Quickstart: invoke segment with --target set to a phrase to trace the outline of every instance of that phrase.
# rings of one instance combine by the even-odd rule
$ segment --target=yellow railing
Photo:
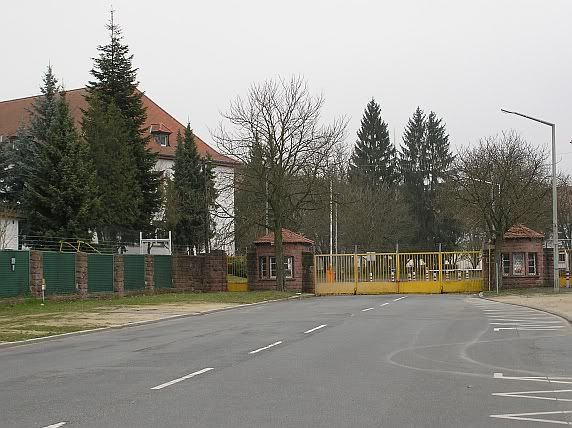
[[[227,286],[229,291],[248,291],[247,269],[246,256],[227,256]]]
[[[373,253],[322,255],[317,255],[315,259],[316,294],[354,294],[411,292],[430,293],[453,292],[469,292],[482,290],[482,254],[478,251],[466,251],[464,252],[427,252],[405,253]]]

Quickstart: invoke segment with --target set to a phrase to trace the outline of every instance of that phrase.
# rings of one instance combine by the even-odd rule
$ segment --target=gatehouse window
[[[518,276],[524,275],[525,273],[524,258],[524,253],[513,253],[513,275]]]
[[[287,256],[289,257],[284,257],[284,264],[285,278],[289,279],[293,278],[293,257]],[[276,271],[277,267],[276,262],[276,257],[270,257],[270,279],[276,279]]]
[[[260,257],[259,260],[259,277],[262,279],[264,279],[268,277],[268,273],[267,258],[265,257]]]
[[[508,276],[506,275],[510,275],[510,255],[506,253],[503,253],[502,256],[502,261],[503,275]]]
[[[531,275],[537,275],[537,254],[535,253],[528,253],[528,274]]]

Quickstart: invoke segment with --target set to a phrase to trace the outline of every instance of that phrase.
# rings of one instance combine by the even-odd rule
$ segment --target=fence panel
[[[248,291],[248,285],[247,264],[245,256],[227,256],[227,287],[228,291]]]
[[[43,252],[43,273],[46,283],[46,295],[63,294],[70,294],[76,292],[75,275],[75,253]]]
[[[0,298],[5,297],[14,297],[29,294],[29,251],[0,251]]]
[[[172,257],[169,255],[153,255],[154,277],[154,288],[172,288]]]
[[[114,268],[113,255],[95,254],[88,254],[88,292],[114,292]]]
[[[145,288],[145,262],[144,255],[124,255],[124,290],[140,290]]]

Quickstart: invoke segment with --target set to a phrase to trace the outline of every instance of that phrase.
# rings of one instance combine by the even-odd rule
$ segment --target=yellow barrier
[[[477,292],[483,290],[482,271],[482,254],[478,251],[468,251],[464,252],[429,252],[407,253],[372,253],[329,255],[315,255],[315,266],[316,294],[371,294],[394,293],[450,293]]]
[[[227,288],[229,292],[245,292],[249,290],[247,282],[228,282],[227,284]]]

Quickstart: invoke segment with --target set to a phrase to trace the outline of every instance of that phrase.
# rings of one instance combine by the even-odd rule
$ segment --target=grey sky
[[[488,0],[300,1],[247,0],[243,1],[113,1],[117,19],[134,56],[142,91],[184,123],[188,117],[195,132],[210,142],[210,132],[220,121],[219,111],[226,109],[231,99],[245,93],[251,83],[280,75],[303,74],[312,91],[326,96],[325,119],[344,114],[350,118],[347,142],[353,144],[364,107],[373,95],[381,105],[383,117],[400,142],[403,128],[417,105],[435,112],[444,119],[454,148],[512,127],[534,143],[549,145],[550,128],[500,113],[501,106],[557,123],[558,168],[572,172],[572,18],[572,0]],[[69,90],[86,84],[98,44],[106,44],[109,1],[2,1],[2,79],[0,101],[36,94],[46,65],[51,62],[57,75]]]

